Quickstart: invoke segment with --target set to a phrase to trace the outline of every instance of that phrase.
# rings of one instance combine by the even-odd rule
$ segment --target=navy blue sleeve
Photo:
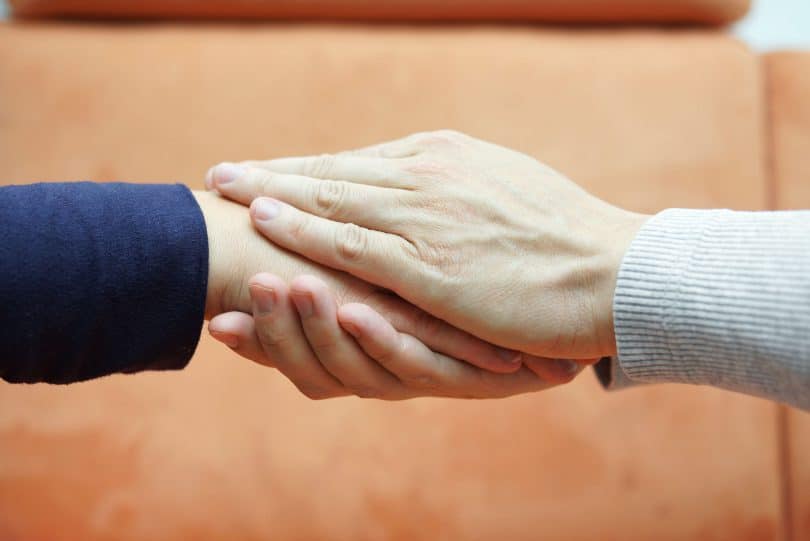
[[[208,274],[208,241],[203,215],[190,190],[182,185],[99,184],[82,182],[0,187],[0,377],[9,382],[71,383],[114,373],[130,373],[145,370],[181,369],[188,363],[196,347],[203,323]]]

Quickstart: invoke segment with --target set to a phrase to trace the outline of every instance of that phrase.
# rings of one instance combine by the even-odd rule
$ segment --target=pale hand
[[[255,231],[244,208],[214,194],[194,192],[206,222],[209,240],[209,274],[206,309],[210,333],[237,353],[256,362],[278,368],[307,396],[320,399],[352,394],[389,399],[436,396],[492,398],[540,390],[571,380],[580,369],[566,362],[540,359],[497,348],[423,312],[382,288],[321,266],[273,245]],[[338,325],[338,308],[347,327],[357,332],[357,341]],[[311,275],[294,282],[292,291],[285,282],[302,273]],[[249,280],[252,275],[270,269],[278,276],[260,274]]]
[[[620,209],[588,194],[567,178],[529,156],[452,131],[417,134],[400,140],[340,154],[220,165],[211,170],[206,183],[224,196],[250,206],[255,228],[275,243],[312,260],[386,288],[442,320],[494,344],[544,357],[580,359],[587,362],[616,352],[612,308],[617,272],[626,249],[647,217]]]

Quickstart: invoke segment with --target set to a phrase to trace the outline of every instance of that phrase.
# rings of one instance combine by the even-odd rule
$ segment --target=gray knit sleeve
[[[674,382],[714,386],[779,401],[810,411],[810,211],[768,212],[736,212],[725,210],[693,210],[671,209],[652,217],[636,236],[622,263],[614,299],[614,321],[619,356],[596,365],[600,380],[611,389],[639,383]]]

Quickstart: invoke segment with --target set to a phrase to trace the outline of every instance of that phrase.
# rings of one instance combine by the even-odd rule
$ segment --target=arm
[[[317,265],[268,243],[251,225],[245,208],[209,193],[192,192],[180,185],[55,183],[0,187],[0,377],[10,382],[70,383],[115,373],[184,368],[194,352],[205,313],[209,317],[228,310],[251,311],[251,300],[246,286],[249,276],[269,268],[288,279],[301,272],[316,274],[338,292],[339,302],[362,301],[376,307],[397,329],[418,336],[428,345],[447,354],[496,371],[514,372],[520,365],[503,361],[500,350],[425,314],[378,287]],[[251,359],[269,365],[264,355],[253,355]]]
[[[734,212],[726,210],[691,210],[671,209],[654,216],[639,232],[622,263],[613,304],[618,355],[600,368],[605,383],[611,383],[611,374],[619,374],[619,386],[640,382],[672,382],[711,385],[810,409],[810,211],[775,212]]]
[[[426,133],[344,154],[219,165],[209,173],[209,185],[226,196],[250,205],[255,227],[273,241],[310,258],[384,286],[431,313],[492,342],[542,356],[568,358],[613,357],[597,366],[604,382],[667,381],[714,385],[810,408],[810,213],[732,213],[728,211],[668,211],[652,219],[613,207],[584,192],[566,178],[527,156],[453,132]]]
[[[7,381],[65,383],[84,380],[111,373],[183,368],[193,354],[200,333],[208,275],[208,252],[205,224],[191,192],[183,186],[74,183],[2,187],[0,193],[0,376]]]

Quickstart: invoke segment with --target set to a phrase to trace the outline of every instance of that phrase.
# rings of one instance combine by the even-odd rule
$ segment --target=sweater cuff
[[[0,378],[16,383],[72,383],[115,373],[184,368],[193,355],[202,329],[208,277],[208,240],[203,214],[189,189],[181,185],[156,185],[73,183],[50,183],[0,188],[0,305]]]
[[[633,241],[620,267],[614,299],[614,325],[619,356],[611,361],[612,374],[619,372],[629,380],[613,386],[626,386],[630,382],[658,383],[667,382],[709,385],[797,404],[807,403],[808,366],[804,360],[810,343],[805,327],[796,323],[809,311],[806,303],[810,290],[810,212],[735,212],[727,210],[697,210],[669,209],[649,219]]]
[[[655,215],[643,226],[629,248],[620,267],[614,299],[614,325],[618,354],[612,361],[624,376],[625,388],[631,382],[684,382],[697,383],[693,367],[679,364],[678,346],[689,338],[688,333],[694,322],[683,320],[679,314],[688,299],[684,298],[682,281],[689,272],[689,266],[705,232],[725,211],[670,209]]]

